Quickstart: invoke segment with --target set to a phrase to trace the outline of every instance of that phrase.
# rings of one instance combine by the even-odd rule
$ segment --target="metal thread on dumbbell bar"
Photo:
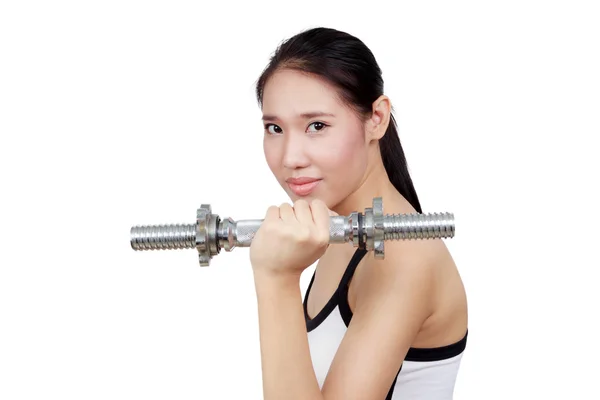
[[[131,228],[131,246],[136,250],[163,250],[186,249],[192,249],[196,247],[196,224],[170,224],[168,225],[136,226]]]
[[[237,247],[249,247],[263,220],[245,220],[235,221],[230,218],[222,218],[212,213],[210,204],[202,204],[198,210],[195,224],[182,224],[135,226],[131,228],[131,247],[135,250],[197,249],[201,266],[208,266],[212,257],[218,255],[221,250],[230,251]],[[373,198],[373,207],[365,208],[364,213],[354,212],[347,216],[330,216],[330,243],[349,243],[356,247],[374,252],[375,258],[384,259],[384,242],[391,240],[402,240],[448,238],[454,237],[454,217],[452,213],[413,214],[383,214],[382,198]]]
[[[453,214],[449,213],[433,213],[431,214],[388,214],[384,216],[384,240],[430,239],[453,237],[454,231]]]

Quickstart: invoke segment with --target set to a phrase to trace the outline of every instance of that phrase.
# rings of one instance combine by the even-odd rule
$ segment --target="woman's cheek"
[[[319,162],[321,169],[333,172],[340,172],[352,175],[363,168],[366,160],[366,150],[364,147],[364,140],[358,132],[348,129],[344,135],[331,135],[329,140],[321,142],[318,148],[319,154]]]
[[[281,165],[281,151],[278,147],[271,144],[264,144],[264,151],[265,159],[269,168],[274,175],[279,178],[283,169]]]
[[[364,151],[354,146],[347,145],[343,146],[322,147],[320,151],[318,166],[319,170],[328,181],[328,188],[334,190],[338,193],[349,193],[355,190],[360,183],[364,175],[366,168],[366,159]]]

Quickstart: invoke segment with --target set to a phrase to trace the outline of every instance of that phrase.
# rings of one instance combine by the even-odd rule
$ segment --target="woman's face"
[[[355,113],[342,103],[333,87],[322,79],[292,70],[278,70],[266,83],[263,93],[263,118],[265,129],[263,146],[267,163],[276,178],[293,202],[301,198],[308,200],[318,198],[325,202],[330,209],[334,207],[359,187],[365,176],[368,163],[368,143],[365,138],[364,125]]]

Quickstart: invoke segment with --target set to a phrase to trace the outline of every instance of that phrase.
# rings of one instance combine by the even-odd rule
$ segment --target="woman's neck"
[[[416,211],[410,204],[398,191],[390,181],[386,171],[382,163],[377,163],[378,166],[369,171],[366,175],[361,185],[356,190],[343,200],[331,209],[340,215],[346,216],[353,212],[364,212],[365,208],[373,207],[373,198],[380,196],[383,200],[384,213],[414,213]]]

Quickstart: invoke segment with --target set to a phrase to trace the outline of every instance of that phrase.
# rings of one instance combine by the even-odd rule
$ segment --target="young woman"
[[[467,337],[467,302],[462,280],[442,239],[385,241],[385,260],[374,259],[373,253],[343,244],[329,245],[329,215],[344,215],[370,207],[374,197],[382,197],[386,213],[422,213],[399,139],[390,100],[384,93],[381,71],[373,55],[363,42],[347,33],[325,28],[315,28],[297,34],[280,45],[257,82],[257,98],[262,108],[264,127],[264,150],[268,166],[293,202],[270,207],[250,249],[258,306],[264,399],[450,399]],[[318,261],[303,302],[299,282],[302,271]]]

